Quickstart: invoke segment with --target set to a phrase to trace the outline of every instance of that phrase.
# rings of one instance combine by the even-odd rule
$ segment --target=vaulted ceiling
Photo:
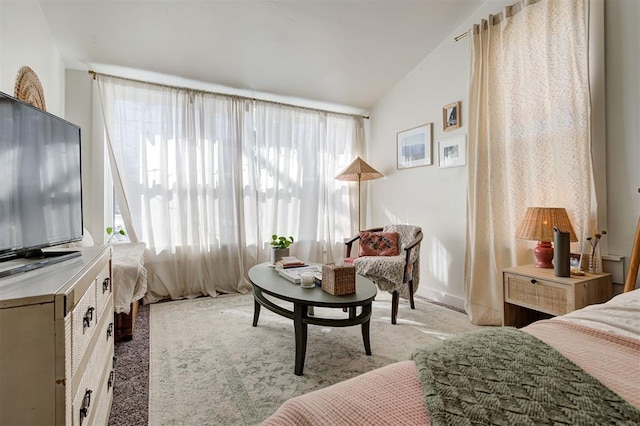
[[[484,0],[293,0],[286,1],[244,0],[210,1],[180,0],[113,1],[109,0],[41,0],[40,4],[67,68],[99,70],[102,65],[142,70],[240,89],[338,104],[367,110],[396,84],[482,4]]]

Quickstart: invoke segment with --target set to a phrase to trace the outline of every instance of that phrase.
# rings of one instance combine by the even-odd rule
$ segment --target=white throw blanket
[[[144,265],[144,255],[146,248],[146,244],[142,243],[130,243],[128,244],[114,244],[112,261],[113,269],[113,284],[115,312],[129,314],[131,303],[142,298],[145,294],[147,289],[147,271]]]

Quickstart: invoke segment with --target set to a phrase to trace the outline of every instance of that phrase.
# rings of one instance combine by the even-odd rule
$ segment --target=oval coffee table
[[[372,304],[377,292],[376,286],[369,280],[360,275],[356,275],[356,293],[348,295],[336,296],[330,295],[317,286],[311,289],[302,288],[299,284],[295,284],[280,276],[278,272],[268,262],[254,266],[250,269],[248,275],[253,286],[254,304],[254,310],[253,327],[257,326],[261,305],[271,311],[294,321],[295,339],[295,375],[302,375],[305,360],[308,324],[337,327],[345,327],[361,324],[363,340],[366,354],[371,355],[369,331]],[[348,310],[348,318],[325,318],[313,316],[311,312],[313,307],[344,308]],[[263,293],[284,301],[293,303],[293,311],[288,310],[268,300]],[[360,315],[356,315],[356,310],[358,306],[362,307]]]

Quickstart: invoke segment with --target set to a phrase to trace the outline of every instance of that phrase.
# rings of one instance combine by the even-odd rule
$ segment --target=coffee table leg
[[[372,355],[370,343],[370,318],[366,322],[362,323],[362,333],[365,350],[366,355]],[[371,303],[363,305],[363,314],[371,313],[372,307]]]
[[[254,310],[253,323],[253,327],[257,327],[260,312],[261,306],[255,297],[254,295]]]
[[[295,369],[294,371],[295,375],[301,376],[303,371],[306,351],[307,333],[307,324],[303,322],[303,319],[306,315],[308,306],[294,303],[294,319],[295,341]]]

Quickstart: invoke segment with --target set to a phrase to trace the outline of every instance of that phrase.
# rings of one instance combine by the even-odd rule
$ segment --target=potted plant
[[[107,244],[111,243],[111,241],[115,238],[119,238],[119,236],[126,236],[126,235],[125,231],[121,228],[120,227],[116,228],[110,227],[106,227],[106,232],[109,237],[107,241]]]
[[[278,261],[284,257],[289,256],[289,246],[294,242],[294,238],[291,236],[287,237],[281,236],[274,234],[270,243],[272,247],[271,256],[271,263],[274,264]]]

